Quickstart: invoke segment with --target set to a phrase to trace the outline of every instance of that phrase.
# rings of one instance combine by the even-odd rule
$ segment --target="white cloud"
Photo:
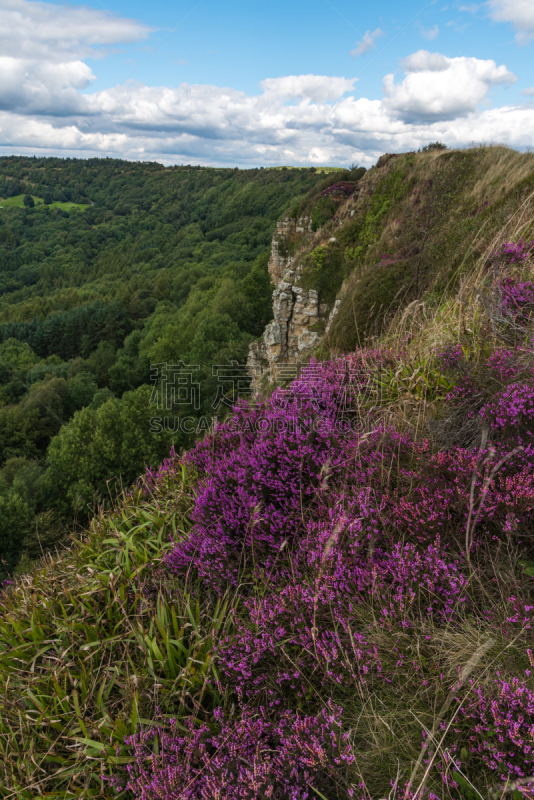
[[[367,51],[375,46],[375,40],[380,37],[386,35],[379,27],[372,32],[369,29],[364,35],[362,41],[356,43],[356,47],[350,51],[350,56],[355,57],[365,55]]]
[[[484,101],[490,88],[499,85],[509,85],[518,79],[504,66],[497,66],[493,60],[484,60],[466,57],[448,58],[439,54],[426,51],[419,51],[401,62],[406,76],[401,83],[395,83],[395,77],[392,73],[384,77],[384,103],[392,115],[407,122],[455,119],[476,111],[480,102]]]
[[[0,152],[49,155],[106,156],[177,163],[196,163],[225,165],[359,163],[371,165],[382,152],[402,152],[439,139],[454,147],[477,139],[506,141],[514,146],[534,124],[534,109],[528,101],[523,106],[478,110],[492,88],[516,79],[504,66],[474,58],[452,58],[422,50],[408,56],[401,64],[405,74],[397,83],[393,75],[386,76],[383,100],[355,96],[356,79],[339,76],[295,75],[264,79],[257,94],[217,86],[182,83],[177,88],[149,86],[133,81],[98,92],[87,92],[95,76],[83,59],[126,41],[139,41],[149,33],[147,28],[132,20],[114,18],[85,6],[61,6],[27,0],[0,0]],[[358,46],[361,55],[382,32],[368,32]]]
[[[84,96],[79,94],[78,90],[86,88],[95,77],[89,67],[81,61],[77,61],[55,64],[28,59],[19,59],[8,56],[0,56],[0,109],[18,111],[30,114],[45,114],[51,116],[62,116],[85,112],[89,110]]]
[[[401,67],[405,73],[436,71],[443,71],[447,70],[450,64],[450,59],[439,53],[431,53],[425,50],[420,50],[401,60]]]
[[[501,22],[509,22],[513,24],[517,32],[515,37],[518,44],[527,44],[530,40],[534,38],[534,3],[530,0],[490,0],[487,4],[490,12],[490,16],[494,21]]]
[[[436,39],[439,34],[439,28],[436,23],[432,28],[426,29],[421,26],[419,28],[421,35],[426,39],[430,41]]]
[[[62,117],[90,112],[88,101],[79,91],[88,87],[95,77],[83,59],[90,56],[98,57],[104,54],[106,48],[120,43],[137,41],[146,37],[150,29],[134,20],[113,17],[106,12],[83,6],[66,6],[28,0],[0,0],[0,109],[21,113]]]
[[[462,119],[406,122],[392,114],[383,101],[347,96],[333,104],[303,102],[290,106],[266,92],[255,96],[211,86],[181,86],[176,89],[147,87],[133,83],[113,93],[100,111],[87,118],[82,125],[0,111],[0,142],[8,140],[11,146],[2,152],[25,152],[48,155],[52,152],[66,156],[109,156],[141,160],[157,160],[166,163],[197,163],[217,165],[306,164],[349,164],[355,161],[370,166],[382,152],[400,152],[418,148],[430,141],[441,140],[452,146],[466,145],[473,141],[500,141],[515,146],[525,145],[524,132],[534,127],[534,108],[529,104],[473,112]],[[88,95],[95,106],[102,96]]]
[[[42,59],[49,61],[72,61],[96,55],[101,48],[127,42],[134,42],[145,38],[151,30],[145,25],[132,19],[118,18],[105,11],[96,10],[87,6],[77,6],[59,5],[31,0],[0,0],[0,51],[2,55],[19,58]]]
[[[534,96],[534,87],[530,87],[530,88],[523,89],[521,93],[525,96],[532,97]]]
[[[335,100],[347,92],[352,90],[357,79],[353,78],[348,80],[343,77],[318,76],[309,74],[310,75],[292,76],[263,80],[260,84],[268,95],[282,99],[295,99],[302,98],[317,102],[323,102]]]
[[[450,120],[406,122],[393,115],[382,101],[348,96],[333,104],[303,103],[289,106],[266,92],[255,96],[211,86],[181,86],[176,89],[158,88],[130,84],[108,98],[107,106],[80,125],[0,111],[0,140],[12,143],[3,152],[25,152],[48,155],[52,152],[66,156],[109,156],[141,160],[157,160],[166,163],[197,163],[217,165],[304,164],[348,164],[354,161],[370,166],[382,152],[401,152],[418,148],[430,141],[441,140],[452,146],[462,146],[474,141],[500,141],[515,146],[525,145],[524,132],[534,127],[534,108],[529,104],[473,112],[464,118]],[[94,103],[100,95],[92,95]]]

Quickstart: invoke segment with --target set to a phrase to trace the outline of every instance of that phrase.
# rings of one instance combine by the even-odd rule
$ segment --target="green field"
[[[81,204],[70,202],[55,201],[48,205],[49,208],[59,208],[63,210],[70,211],[74,209],[83,209],[87,208],[89,204]],[[24,206],[23,200],[25,195],[21,194],[19,195],[0,200],[0,208],[7,207],[16,207],[23,208]],[[43,199],[32,195],[36,207],[44,204]]]
[[[318,167],[314,167],[316,173],[319,174],[323,173],[328,174],[334,172],[342,171],[346,169],[346,167],[339,166],[339,167],[320,166]],[[300,167],[286,166],[277,166],[273,167],[268,167],[265,169],[272,170],[284,170],[301,169]]]

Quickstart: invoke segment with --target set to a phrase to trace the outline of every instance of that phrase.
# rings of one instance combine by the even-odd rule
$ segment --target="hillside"
[[[198,418],[211,419],[218,386],[211,364],[244,364],[249,342],[259,335],[270,316],[270,283],[266,268],[269,244],[277,218],[325,176],[313,169],[240,171],[232,169],[166,168],[154,163],[137,164],[109,159],[75,159],[0,158],[0,556],[6,572],[25,568],[46,549],[66,542],[66,531],[77,523],[85,524],[96,505],[109,502],[120,488],[131,484],[147,464],[155,468],[173,444],[186,447],[192,440]],[[165,362],[178,363],[195,366],[200,402],[186,431],[175,427],[175,402],[166,403],[164,417],[153,401],[154,380]]]
[[[243,799],[484,800],[534,798],[534,448],[534,236],[534,157],[495,147],[453,152],[433,148],[422,153],[383,157],[374,169],[325,176],[285,210],[276,228],[268,268],[274,282],[273,319],[249,352],[259,395],[243,398],[223,420],[186,452],[172,451],[157,470],[150,469],[108,510],[100,510],[68,552],[47,556],[29,573],[4,586],[0,601],[0,742],[6,770],[0,777],[0,797],[123,800]]]
[[[469,279],[498,241],[529,235],[531,220],[531,195],[534,190],[534,157],[530,154],[521,154],[503,147],[484,147],[449,152],[436,142],[421,153],[385,154],[370,171],[356,170],[317,186],[277,224],[268,270],[279,293],[274,295],[273,318],[262,339],[252,345],[248,361],[251,373],[276,381],[277,364],[306,362],[313,352],[321,358],[351,351],[361,345],[370,344],[389,329],[393,332],[406,307],[430,320],[446,299],[458,297],[463,282]]]

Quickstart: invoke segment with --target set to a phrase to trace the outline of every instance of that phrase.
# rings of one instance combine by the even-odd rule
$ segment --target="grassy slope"
[[[5,691],[0,710],[0,746],[6,765],[0,776],[0,796],[22,798],[115,796],[111,790],[99,792],[101,768],[116,763],[114,747],[142,721],[151,721],[156,703],[165,713],[178,693],[187,691],[186,706],[193,707],[196,698],[210,708],[210,695],[206,696],[206,681],[211,675],[212,636],[226,624],[227,605],[207,596],[202,606],[190,599],[191,586],[162,585],[157,576],[157,565],[170,547],[169,534],[179,535],[188,529],[187,512],[191,502],[185,475],[157,497],[134,492],[114,514],[94,519],[85,541],[64,556],[44,558],[41,567],[9,589],[2,602],[0,680]],[[156,587],[157,603],[139,601],[126,613],[127,600],[146,579]]]
[[[117,760],[114,747],[143,720],[152,720],[156,704],[167,714],[182,715],[192,708],[205,710],[222,701],[206,682],[211,673],[212,630],[229,629],[228,609],[238,604],[207,596],[196,606],[196,587],[157,577],[157,564],[169,548],[168,533],[187,533],[195,484],[183,473],[153,495],[135,492],[112,514],[95,518],[85,540],[63,556],[48,557],[34,573],[19,580],[4,596],[0,640],[0,740],[7,767],[0,781],[1,797],[39,798],[114,797],[113,792],[99,781],[100,769],[111,770]],[[483,361],[499,342],[489,337],[475,298],[486,278],[481,265],[488,249],[530,230],[532,213],[520,207],[528,191],[533,158],[498,149],[465,155],[478,165],[458,199],[461,209],[482,207],[487,196],[490,205],[472,219],[448,210],[442,238],[434,244],[438,254],[451,243],[452,251],[443,268],[448,278],[462,266],[462,281],[442,283],[446,291],[433,290],[439,274],[430,270],[421,288],[426,304],[400,308],[382,339],[386,347],[404,345],[404,364],[386,385],[382,398],[386,417],[420,432],[439,407],[438,395],[420,387],[436,373],[429,355],[437,343],[463,344],[475,360]],[[418,663],[428,682],[417,694],[407,694],[402,681],[378,693],[363,688],[346,702],[347,725],[353,729],[353,746],[358,765],[354,779],[366,783],[366,796],[374,800],[387,795],[398,770],[416,762],[421,749],[421,727],[431,728],[448,701],[446,687],[456,680],[459,670],[469,664],[481,686],[500,669],[504,674],[527,667],[526,649],[531,634],[524,630],[512,643],[481,619],[468,621],[460,629],[445,625],[436,637],[430,621],[421,618],[415,630],[392,634],[377,627],[374,644],[386,654],[396,647],[407,663]],[[509,612],[506,597],[528,595],[529,581],[513,547],[493,561],[488,560],[471,590],[494,610],[497,622],[504,622]],[[395,246],[395,221],[407,207],[406,192],[383,215],[377,240],[372,240],[359,262],[372,287],[372,259]],[[133,609],[125,613],[125,600],[136,579],[150,581],[154,569],[154,599],[142,602],[138,595]],[[369,307],[349,279],[342,302],[356,304],[356,315]],[[354,331],[342,332],[348,318],[342,316],[331,347],[349,347]],[[418,157],[421,181],[437,168],[439,156]],[[361,608],[362,625],[375,613],[371,602]],[[394,180],[392,165],[386,165],[380,181]],[[478,797],[466,784],[457,798]],[[315,244],[327,240],[330,230],[318,232]],[[469,229],[461,241],[456,241],[463,224]],[[365,197],[357,202],[362,209],[369,200]],[[491,187],[500,187],[495,199]]]
[[[74,209],[80,209],[82,210],[90,206],[87,204],[82,204],[70,202],[54,201],[48,205],[51,208],[59,208],[66,211],[70,211]],[[24,206],[23,200],[25,195],[22,194],[4,199],[0,199],[0,207],[8,208],[11,207],[23,208]],[[43,199],[32,195],[34,202],[36,206],[45,204]]]
[[[534,190],[534,155],[517,153],[502,146],[466,150],[402,155],[368,171],[361,181],[362,189],[357,200],[350,199],[341,206],[335,219],[316,233],[312,242],[305,241],[299,255],[305,266],[304,283],[322,290],[326,301],[332,303],[338,291],[341,305],[322,352],[348,352],[368,337],[382,333],[398,310],[425,296],[425,302],[435,305],[456,292],[463,275],[469,274],[498,237],[528,236],[532,230],[527,199]],[[319,245],[327,249],[322,270],[313,269],[308,253]],[[524,217],[517,213],[524,202]]]

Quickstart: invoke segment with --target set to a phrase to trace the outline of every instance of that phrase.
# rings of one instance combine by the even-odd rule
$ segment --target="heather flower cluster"
[[[459,365],[464,359],[464,352],[461,345],[450,345],[441,351],[437,347],[435,351],[437,357],[441,363],[442,367],[446,370],[451,370],[459,366]]]
[[[522,348],[518,347],[510,349],[501,347],[494,351],[489,357],[486,362],[486,366],[495,377],[502,383],[507,383],[515,378],[522,372],[523,368],[519,360],[521,355]]]
[[[334,184],[321,192],[321,196],[328,196],[334,194],[338,194],[343,193],[347,197],[353,194],[355,189],[355,184],[341,181]]]
[[[497,286],[500,297],[500,310],[504,318],[512,321],[517,325],[526,326],[531,320],[534,309],[534,283],[530,281],[520,281],[516,278],[512,276],[507,276],[497,282]]]
[[[386,253],[381,255],[380,261],[380,265],[390,265],[403,259],[397,254],[392,254]]]
[[[488,693],[471,681],[467,698],[457,697],[458,711],[453,731],[454,736],[464,742],[464,752],[469,759],[478,758],[495,774],[495,780],[503,782],[510,788],[518,790],[520,796],[534,799],[534,692],[526,684],[525,680],[515,677],[508,681],[498,677],[495,681],[492,694]],[[459,767],[463,766],[458,744],[452,744],[446,754],[447,760]],[[443,770],[444,781],[450,786],[457,788],[456,782]],[[446,722],[441,722],[441,730],[446,729]],[[532,674],[527,670],[527,678]]]
[[[509,266],[522,264],[528,260],[534,251],[534,241],[527,242],[520,238],[517,243],[505,243],[491,254],[489,261],[500,266]]]
[[[190,535],[175,544],[164,565],[172,575],[195,574],[207,593],[237,589],[241,598],[230,635],[221,635],[213,651],[222,692],[234,699],[232,715],[216,709],[210,727],[190,718],[185,730],[173,721],[168,728],[144,730],[126,741],[135,758],[115,785],[127,785],[137,800],[201,798],[297,798],[353,796],[358,784],[341,708],[354,697],[386,686],[421,694],[430,686],[428,670],[436,672],[445,696],[453,690],[431,652],[439,632],[489,624],[509,644],[532,629],[534,603],[515,593],[506,596],[507,616],[502,619],[472,591],[478,552],[500,553],[512,545],[529,557],[534,533],[534,384],[520,348],[499,348],[472,370],[460,345],[436,351],[443,369],[456,375],[457,383],[444,402],[449,406],[466,406],[479,427],[477,446],[452,446],[436,452],[427,441],[388,425],[370,403],[380,368],[391,363],[391,353],[364,351],[323,364],[311,363],[289,389],[277,389],[267,401],[253,406],[241,401],[232,417],[196,446],[184,459],[185,467],[198,475]],[[499,677],[493,693],[473,680],[458,692],[454,726],[442,719],[442,731],[452,735],[443,763],[434,763],[448,788],[456,786],[449,766],[462,767],[460,753],[469,753],[469,769],[485,770],[497,787],[514,781],[525,797],[533,797],[534,695],[529,671],[524,679]],[[524,263],[534,247],[520,243],[500,252],[501,263]],[[182,467],[173,454],[146,482],[153,488]],[[414,653],[408,644],[420,630],[427,630],[428,654]],[[416,798],[439,796],[427,785]],[[415,799],[414,787],[406,783],[403,797]]]
[[[507,440],[516,445],[527,445],[532,444],[532,434],[534,427],[534,386],[526,383],[514,383],[507,386],[505,390],[498,394],[493,401],[484,406],[481,411],[481,417],[487,422],[499,441]]]
[[[189,800],[254,800],[258,798],[287,798],[291,800],[310,800],[318,794],[309,788],[312,784],[319,792],[328,784],[328,778],[336,777],[353,761],[347,741],[347,735],[340,732],[340,710],[329,706],[318,715],[312,716],[285,711],[279,714],[276,722],[270,721],[263,708],[254,709],[243,706],[240,718],[226,721],[220,708],[213,713],[220,732],[213,734],[207,724],[196,727],[193,719],[186,720],[186,733],[171,719],[169,732],[152,727],[125,740],[136,760],[126,766],[126,777],[113,779],[116,789],[130,789],[139,800]],[[345,796],[354,797],[353,791],[349,786]],[[156,739],[159,746],[154,750]]]
[[[350,425],[340,426],[340,419],[350,422],[352,398],[372,381],[371,368],[356,357],[323,366],[313,363],[288,390],[277,389],[268,403],[253,408],[244,403],[237,407],[233,420],[218,427],[216,436],[205,439],[189,455],[186,461],[203,475],[192,517],[196,525],[191,538],[178,544],[168,559],[169,568],[179,573],[193,567],[211,582],[236,581],[244,560],[253,558],[265,568],[272,568],[277,561],[280,548],[305,532],[304,513],[323,505],[329,483],[339,481],[346,468],[346,461],[359,436]],[[373,353],[373,364],[379,358]]]

